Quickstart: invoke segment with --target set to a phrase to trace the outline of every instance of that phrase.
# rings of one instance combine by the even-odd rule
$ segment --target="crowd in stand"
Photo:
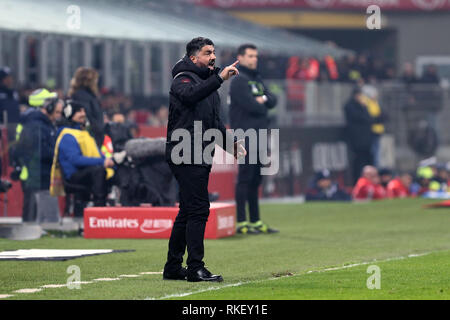
[[[416,84],[420,83],[437,84],[440,80],[436,67],[432,65],[428,66],[420,77],[416,73],[411,63],[406,62],[403,66],[398,77],[394,68],[390,65],[364,54],[352,54],[336,60],[330,56],[322,58],[291,56],[293,57],[273,56],[261,54],[260,72],[263,77],[269,79],[285,79],[311,81],[327,81],[374,84],[379,81],[396,81],[407,84]],[[101,88],[98,93],[102,109],[107,116],[119,112],[125,115],[127,123],[131,124],[155,126],[155,127],[167,125],[168,108],[164,102],[156,106],[143,103],[137,103],[133,97],[124,94],[113,89]],[[25,87],[18,90],[21,111],[26,110],[28,97],[35,88],[29,88]],[[222,59],[223,63],[233,60],[234,52],[223,51]],[[63,89],[55,88],[51,90],[58,93],[59,98],[65,97]]]
[[[126,119],[126,123],[132,127],[138,125],[145,125],[157,127],[163,127],[167,124],[168,118],[168,107],[162,103],[157,107],[145,105],[145,103],[135,104],[133,97],[125,95],[122,93],[104,88],[99,91],[98,95],[100,99],[100,105],[106,119],[117,113],[123,114]],[[22,114],[28,107],[28,97],[34,89],[28,88],[22,88],[18,90],[19,102],[19,109]],[[57,93],[59,98],[63,99],[66,95],[62,89],[57,88],[52,90],[52,91]]]
[[[359,83],[366,83],[375,84],[381,81],[396,81],[408,84],[418,83],[437,84],[440,80],[435,65],[429,65],[424,71],[421,77],[417,75],[411,63],[406,62],[403,66],[399,76],[397,76],[395,68],[392,65],[384,63],[381,59],[372,58],[363,54],[357,55],[348,55],[341,59],[335,60],[332,56],[327,56],[320,59],[311,57],[309,58],[302,58],[294,56],[289,58],[286,70],[286,79],[293,79],[311,81],[329,81]]]
[[[420,83],[436,84],[440,81],[436,67],[431,65],[426,68],[421,76],[417,75],[411,63],[406,61],[399,71],[391,64],[387,63],[382,60],[363,53],[359,54],[354,53],[337,59],[330,56],[326,56],[322,58],[293,56],[289,57],[278,56],[260,55],[260,72],[263,78],[283,80],[288,79],[310,81],[332,81],[336,82],[367,83],[374,84],[381,81],[396,81],[407,84]],[[224,63],[232,63],[233,55],[232,53],[225,51],[222,56]]]
[[[305,201],[363,201],[389,199],[413,197],[438,198],[446,199],[450,198],[450,169],[448,164],[439,164],[432,160],[431,163],[428,159],[419,164],[418,168],[415,173],[404,172],[396,174],[393,170],[383,168],[379,170],[373,166],[364,166],[362,173],[353,188],[349,189],[340,186],[337,182],[333,180],[329,171],[325,170],[318,172],[313,179],[306,193]]]

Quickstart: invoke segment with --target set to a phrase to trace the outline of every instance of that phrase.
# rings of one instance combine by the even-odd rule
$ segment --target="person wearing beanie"
[[[43,192],[48,193],[50,182],[50,175],[54,152],[57,134],[56,122],[60,119],[64,102],[58,97],[56,92],[50,92],[45,89],[37,89],[30,94],[29,99],[29,105],[35,109],[27,114],[16,132],[17,138],[17,143],[14,149],[14,158],[16,161],[16,167],[20,167],[20,178],[24,195],[22,220],[25,222],[35,222],[39,208],[34,205],[38,193]]]
[[[95,140],[86,129],[86,115],[84,104],[73,100],[68,100],[63,109],[63,116],[67,120],[67,124],[59,129],[58,137],[56,143],[51,176],[50,194],[56,196],[61,196],[65,195],[64,188],[64,183],[85,187],[85,191],[75,194],[75,203],[74,216],[77,218],[82,218],[85,205],[92,194],[94,206],[105,206],[107,194],[107,180],[113,176],[114,172],[112,168],[115,162],[110,158],[103,156],[98,147]]]
[[[350,201],[352,196],[340,188],[338,184],[332,179],[330,171],[326,169],[316,172],[311,186],[307,191],[305,195],[305,201]]]

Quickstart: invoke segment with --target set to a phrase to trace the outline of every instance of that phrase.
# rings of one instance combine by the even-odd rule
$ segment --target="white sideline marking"
[[[435,251],[419,254],[410,254],[406,256],[395,257],[382,260],[375,260],[338,267],[327,268],[319,270],[311,270],[304,273],[288,275],[253,281],[241,282],[219,286],[211,287],[200,290],[189,292],[169,295],[157,298],[147,298],[144,300],[160,300],[172,298],[189,296],[189,295],[222,289],[230,287],[236,287],[247,284],[262,282],[269,280],[277,280],[283,278],[295,276],[299,276],[316,272],[334,271],[368,264],[376,262],[385,262],[423,256],[440,251]],[[68,284],[51,284],[47,285],[44,285],[38,288],[27,288],[14,291],[16,293],[34,293],[42,291],[45,288],[57,288],[66,287]],[[130,278],[139,277],[139,275],[120,275],[119,278],[99,278],[92,281],[82,281],[72,282],[72,284],[90,284],[95,282],[93,281],[111,281],[120,280],[124,278]],[[141,272],[140,275],[160,275],[164,272]],[[10,294],[0,294],[0,300],[15,296]]]
[[[47,285],[44,285],[38,288],[32,288],[20,289],[13,292],[15,293],[34,293],[42,291],[43,289],[54,288],[58,288],[67,287],[67,284],[51,284]],[[113,281],[120,280],[124,278],[133,278],[140,277],[140,275],[129,275],[123,274],[125,275],[121,275],[117,278],[98,278],[91,281],[75,281],[70,283],[73,284],[91,284],[95,282],[96,281]],[[8,294],[0,294],[0,299],[5,299],[11,297],[15,296],[14,295]],[[140,274],[142,275],[147,274],[162,274],[162,272],[141,272]]]
[[[42,288],[54,288],[67,287],[67,284],[48,284],[50,285],[44,285],[40,287]]]
[[[42,289],[40,288],[29,288],[25,289],[20,289],[13,292],[17,293],[33,293],[42,291]]]
[[[90,284],[94,282],[91,281],[73,281],[75,282],[71,282],[71,284]]]
[[[144,300],[157,300],[173,298],[178,297],[182,297],[198,293],[206,292],[211,291],[218,290],[229,287],[235,287],[240,286],[244,284],[252,283],[252,281],[247,281],[249,282],[240,282],[232,284],[222,285],[224,286],[211,287],[204,289],[192,292],[183,293],[179,294],[173,294],[169,295],[159,298],[147,298]]]
[[[375,260],[337,267],[328,268],[316,270],[311,270],[304,273],[295,274],[291,275],[286,275],[259,280],[235,283],[222,286],[213,287],[207,288],[201,290],[183,293],[176,294],[172,294],[165,296],[157,298],[147,298],[144,300],[162,300],[166,299],[183,297],[195,294],[211,291],[218,290],[230,287],[236,287],[252,283],[257,283],[266,281],[271,280],[276,280],[288,277],[299,276],[312,273],[318,272],[322,272],[340,270],[360,266],[369,264],[377,262],[386,262],[405,259],[406,258],[410,258],[423,256],[440,251],[434,251],[420,254],[410,254],[406,256],[402,256],[398,257],[390,258],[383,260]]]
[[[140,272],[141,275],[154,275],[158,274],[162,275],[164,273],[162,272]]]
[[[345,269],[358,266],[366,265],[371,263],[380,262],[386,262],[400,260],[408,258],[418,257],[427,255],[431,253],[430,251],[430,253],[416,254],[411,254],[405,257],[404,256],[398,257],[390,258],[383,260],[378,261],[376,260],[371,261],[347,265],[340,267],[327,268],[322,270],[312,270],[307,272],[308,274],[311,273],[328,271],[332,271]]]
[[[113,281],[120,280],[120,278],[99,278],[97,279],[92,280],[94,281]]]

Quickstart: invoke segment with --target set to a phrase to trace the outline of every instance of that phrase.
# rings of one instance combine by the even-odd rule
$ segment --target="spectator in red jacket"
[[[410,194],[410,187],[412,183],[412,177],[409,173],[405,173],[392,180],[388,183],[386,191],[388,199],[389,198],[404,198],[409,196]]]
[[[369,200],[373,199],[375,200],[382,199],[386,197],[386,191],[380,183],[380,179],[376,168],[372,166],[365,166],[362,171],[362,175],[357,182],[352,192],[353,200]]]

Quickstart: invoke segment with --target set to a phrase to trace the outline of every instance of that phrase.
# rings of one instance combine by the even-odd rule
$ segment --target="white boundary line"
[[[218,286],[211,287],[195,291],[175,294],[172,294],[157,298],[147,298],[144,300],[161,300],[182,297],[205,292],[219,290],[231,287],[236,287],[252,283],[258,283],[268,281],[276,280],[288,277],[299,276],[320,272],[335,271],[369,264],[377,262],[386,262],[399,260],[416,257],[418,257],[449,250],[439,250],[418,254],[410,254],[406,256],[402,256],[380,260],[375,260],[369,261],[336,267],[314,270],[312,270],[301,273],[270,278],[252,281],[240,282]],[[90,284],[95,282],[119,280],[126,278],[133,278],[140,277],[140,275],[148,275],[162,274],[162,272],[142,272],[138,275],[121,275],[117,278],[99,278],[88,281],[73,282],[73,283],[86,284]],[[34,293],[42,291],[42,289],[66,287],[66,284],[52,284],[50,285],[44,285],[34,289],[23,289],[15,290],[14,293]],[[0,294],[0,300],[15,296],[10,294]]]
[[[189,296],[190,295],[205,292],[223,289],[224,288],[241,286],[242,285],[257,282],[259,281],[249,281],[247,282],[240,282],[221,286],[211,287],[196,291],[183,293],[177,294],[172,294],[158,298],[147,298],[144,300],[160,300],[172,298]]]
[[[248,284],[254,283],[258,283],[268,281],[277,280],[288,277],[300,276],[309,274],[314,273],[332,271],[341,270],[354,267],[365,265],[377,262],[384,262],[395,261],[409,258],[425,256],[430,254],[449,250],[439,250],[418,254],[410,254],[406,256],[402,256],[390,258],[382,260],[375,260],[369,261],[347,265],[340,267],[335,267],[308,271],[301,273],[291,275],[287,275],[265,279],[252,281],[242,282],[220,286],[211,287],[195,291],[176,294],[172,294],[164,296],[157,298],[147,298],[144,300],[163,300],[173,298],[185,297],[191,295],[205,292],[218,290],[230,287],[236,287]]]
[[[91,284],[96,282],[107,281],[112,281],[119,280],[127,278],[136,278],[142,275],[153,275],[158,274],[162,276],[163,272],[141,272],[140,275],[131,274],[129,275],[126,274],[120,275],[116,278],[98,278],[91,281],[77,281],[69,283],[71,284]],[[28,289],[30,288],[15,290],[14,293],[27,294],[33,293],[40,292],[44,289],[54,288],[58,288],[67,287],[67,284],[51,284],[47,285],[43,285],[36,288]],[[15,296],[13,294],[0,294],[0,299],[4,299]]]

